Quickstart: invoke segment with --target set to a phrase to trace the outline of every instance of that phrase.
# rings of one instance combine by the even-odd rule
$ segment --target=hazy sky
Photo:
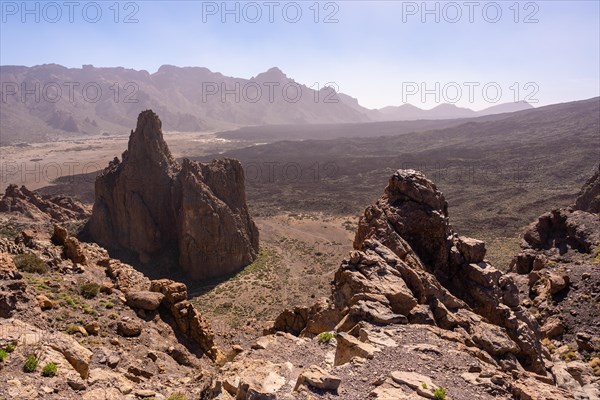
[[[27,2],[25,11],[21,1],[1,0],[0,65],[30,65],[56,63],[71,67],[92,64],[96,66],[121,66],[155,72],[160,65],[203,66],[226,75],[249,78],[276,65],[296,81],[312,86],[335,82],[340,91],[357,98],[362,105],[372,108],[400,104],[405,101],[427,109],[445,101],[477,109],[503,102],[527,98],[539,105],[599,96],[600,89],[600,1],[570,1],[428,2],[424,8],[422,2],[377,2],[347,1],[325,2],[304,1],[228,2],[171,1],[105,2]]]

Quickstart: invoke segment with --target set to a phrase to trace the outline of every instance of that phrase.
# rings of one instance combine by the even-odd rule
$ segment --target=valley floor
[[[234,276],[209,282],[201,286],[190,285],[190,295],[194,303],[210,321],[222,344],[235,344],[244,343],[255,338],[278,315],[285,309],[313,303],[316,298],[330,296],[330,283],[341,259],[345,258],[352,247],[356,219],[323,216],[319,214],[289,214],[270,217],[262,217],[254,219],[260,231],[261,247],[259,257],[255,262]]]

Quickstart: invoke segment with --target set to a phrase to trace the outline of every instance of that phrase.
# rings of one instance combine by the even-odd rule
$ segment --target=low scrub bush
[[[332,332],[321,332],[317,337],[318,342],[321,343],[328,343],[332,340],[334,336]]]
[[[26,360],[23,367],[23,371],[27,373],[31,373],[35,371],[38,365],[38,361],[37,357],[33,355],[29,355]]]
[[[91,299],[97,296],[99,292],[100,286],[100,285],[94,282],[86,282],[79,285],[79,291],[81,295],[81,296],[87,299]]]
[[[46,377],[53,377],[56,375],[57,371],[57,366],[54,362],[50,362],[46,364],[45,364],[42,370],[42,375]]]
[[[48,265],[41,259],[36,255],[32,253],[28,253],[26,254],[22,254],[16,255],[13,259],[18,270],[24,272],[42,274],[46,274],[49,270]]]

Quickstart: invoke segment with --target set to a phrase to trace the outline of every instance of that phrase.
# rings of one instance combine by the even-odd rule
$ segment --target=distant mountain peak
[[[278,81],[290,80],[287,76],[282,70],[277,67],[272,67],[265,72],[258,74],[255,79],[259,80],[268,81],[275,81],[280,82]]]
[[[442,103],[432,108],[431,110],[468,110],[472,111],[471,109],[464,107],[460,107],[455,104],[451,103]]]

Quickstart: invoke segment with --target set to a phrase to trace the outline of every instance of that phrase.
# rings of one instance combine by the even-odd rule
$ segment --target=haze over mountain
[[[389,106],[378,110],[380,115],[380,120],[393,121],[429,119],[427,120],[438,119],[469,118],[480,116],[490,115],[520,111],[534,108],[531,104],[523,101],[518,102],[498,104],[479,111],[475,111],[471,109],[457,106],[453,104],[441,104],[429,110],[425,110],[409,104],[405,104],[400,106]]]
[[[467,118],[504,112],[510,112],[531,108],[528,103],[501,104],[478,112],[448,104],[442,104],[430,110],[423,110],[409,104],[373,110],[361,106],[357,99],[326,87],[317,91],[295,81],[276,67],[249,79],[229,77],[202,67],[179,67],[164,65],[152,74],[144,70],[139,71],[120,67],[100,69],[87,64],[80,68],[67,68],[53,63],[32,67],[18,66],[0,66],[0,80],[2,84],[2,106],[0,112],[1,144],[29,141],[44,141],[67,136],[110,134],[127,134],[141,110],[151,108],[164,117],[166,131],[190,132],[227,129],[249,126],[288,124],[296,125],[406,120]]]

